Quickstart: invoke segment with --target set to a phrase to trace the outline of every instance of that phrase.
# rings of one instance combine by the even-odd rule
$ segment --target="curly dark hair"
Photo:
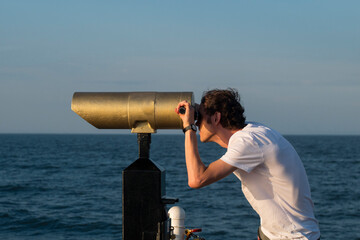
[[[221,120],[220,122],[223,128],[234,130],[235,129],[241,129],[245,127],[245,122],[246,118],[244,115],[244,109],[240,103],[240,97],[237,90],[232,88],[229,88],[225,90],[215,89],[204,92],[201,100],[201,104],[204,108],[205,113],[209,116],[211,116],[217,112],[221,112]]]

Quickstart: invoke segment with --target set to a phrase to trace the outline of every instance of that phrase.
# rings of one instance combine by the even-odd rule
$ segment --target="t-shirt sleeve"
[[[229,164],[243,170],[247,172],[251,172],[255,167],[264,162],[263,154],[256,141],[247,136],[243,137],[235,136],[230,139],[227,152],[223,155],[220,159]]]

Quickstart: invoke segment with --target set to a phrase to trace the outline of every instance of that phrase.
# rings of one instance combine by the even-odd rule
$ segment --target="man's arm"
[[[199,155],[197,141],[196,133],[191,130],[185,131],[185,153],[186,163],[188,175],[188,185],[192,188],[200,188],[210,184],[219,180],[227,176],[231,173],[236,170],[236,167],[226,163],[220,159],[212,163],[207,167],[204,164],[201,160]],[[175,110],[179,115],[183,122],[184,127],[186,127],[192,123],[194,123],[194,109],[187,101],[182,101]],[[185,114],[179,114],[179,108],[184,106],[186,110]]]
[[[212,162],[207,168],[201,160],[198,151],[196,132],[192,131],[187,131],[185,134],[185,153],[186,163],[188,175],[188,185],[192,188],[200,188],[215,182],[227,176],[236,170],[237,168],[225,162],[220,159]]]

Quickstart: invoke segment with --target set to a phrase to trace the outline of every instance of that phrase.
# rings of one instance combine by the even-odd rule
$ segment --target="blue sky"
[[[130,131],[97,130],[70,110],[72,94],[77,91],[193,91],[198,103],[203,91],[214,88],[235,88],[239,90],[248,120],[262,122],[286,134],[360,134],[360,13],[360,1],[202,1],[102,1],[0,0],[0,133],[125,133]]]

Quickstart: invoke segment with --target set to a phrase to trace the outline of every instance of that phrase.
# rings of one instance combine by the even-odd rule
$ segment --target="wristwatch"
[[[184,133],[189,130],[191,129],[192,130],[196,132],[197,130],[197,128],[195,124],[190,124],[190,125],[184,128],[183,131]]]

